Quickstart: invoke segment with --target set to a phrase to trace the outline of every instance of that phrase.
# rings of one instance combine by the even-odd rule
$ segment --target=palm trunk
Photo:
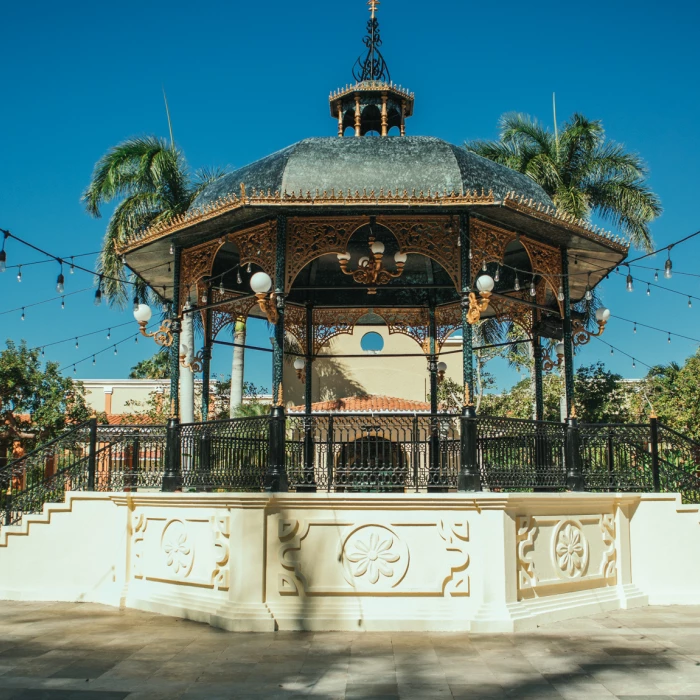
[[[234,329],[234,342],[230,397],[230,417],[234,418],[243,401],[244,365],[244,347],[246,336],[246,322],[240,320],[236,322]]]

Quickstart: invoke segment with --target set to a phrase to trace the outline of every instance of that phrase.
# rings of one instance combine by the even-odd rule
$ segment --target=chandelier
[[[402,275],[407,258],[407,254],[398,251],[393,257],[396,264],[396,272],[392,272],[384,267],[383,260],[385,245],[381,241],[377,241],[374,236],[370,236],[369,245],[371,256],[362,256],[358,262],[358,270],[348,270],[348,263],[351,257],[350,253],[346,252],[337,254],[341,270],[346,275],[351,276],[356,283],[368,285],[368,294],[376,294],[376,285],[383,285]]]

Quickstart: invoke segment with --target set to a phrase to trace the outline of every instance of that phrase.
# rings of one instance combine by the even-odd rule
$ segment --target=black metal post
[[[269,438],[268,467],[265,479],[265,490],[270,492],[287,491],[288,485],[285,460],[286,422],[283,391],[284,345],[285,328],[284,323],[285,310],[284,295],[284,283],[286,271],[286,233],[287,221],[286,216],[280,214],[277,219],[276,262],[274,284],[278,318],[274,327],[273,346],[273,404],[269,426]]]
[[[533,345],[534,367],[535,389],[535,420],[540,421],[544,421],[544,405],[543,382],[543,354],[540,336],[533,332]]]
[[[462,412],[460,440],[461,444],[461,467],[458,480],[458,490],[463,491],[480,491],[480,482],[477,459],[477,426],[476,413],[473,403],[474,373],[473,366],[473,335],[472,328],[467,319],[469,300],[468,296],[471,290],[471,270],[469,253],[470,247],[470,215],[466,213],[460,215],[459,220],[461,283],[461,311],[463,346],[463,372],[464,396]]]
[[[607,462],[609,482],[609,490],[614,492],[615,488],[614,472],[615,466],[614,435],[614,428],[609,428],[607,435]]]
[[[211,337],[211,326],[212,318],[211,309],[207,309],[204,313],[205,314],[204,325],[204,333],[205,337],[203,350],[202,373],[202,413],[201,418],[202,422],[207,422],[209,417],[210,393],[210,375],[212,348]]]
[[[173,284],[171,316],[173,320],[171,328],[173,337],[173,341],[170,350],[170,418],[179,418],[179,389],[180,367],[179,355],[180,343],[180,279],[181,257],[182,249],[178,246],[174,246],[173,257]]]
[[[313,305],[307,301],[306,308],[306,336],[305,359],[305,383],[304,400],[305,404],[303,452],[304,456],[304,482],[297,487],[297,491],[313,492],[317,490],[314,467],[314,456],[315,452],[312,408],[313,326]]]
[[[580,433],[576,417],[569,417],[566,421],[565,456],[567,487],[572,491],[584,491],[584,484],[583,471],[581,453],[581,444]]]
[[[411,445],[411,455],[413,470],[413,478],[416,492],[419,492],[420,485],[419,482],[419,476],[420,472],[419,467],[420,458],[419,441],[419,424],[417,415],[414,414],[412,422]]]
[[[328,431],[326,443],[326,447],[327,451],[326,456],[327,481],[328,485],[327,488],[330,493],[334,487],[334,419],[332,413],[328,419]]]
[[[136,433],[132,442],[131,443],[131,458],[129,468],[127,473],[128,477],[125,481],[125,487],[128,487],[128,491],[134,491],[137,489],[139,464],[140,460],[140,443],[139,434]]]
[[[97,422],[96,418],[90,419],[89,434],[88,472],[88,476],[87,491],[95,491],[96,473],[96,463],[97,441]]]
[[[208,428],[205,427],[199,438],[199,469],[202,477],[202,481],[204,484],[205,490],[209,490],[212,486],[211,479],[211,436]]]
[[[658,426],[658,419],[656,416],[652,416],[650,420],[651,455],[652,461],[652,467],[653,487],[655,492],[661,492],[659,461],[659,449]]]
[[[172,492],[177,491],[180,487],[180,472],[181,456],[180,433],[180,424],[178,418],[170,418],[167,422],[166,435],[165,471],[162,484],[162,491],[167,492]]]
[[[566,395],[567,418],[575,416],[574,407],[574,373],[571,308],[570,293],[568,271],[568,253],[566,249],[562,249],[561,253],[562,267],[562,285],[564,293],[564,299],[563,303],[564,307],[563,332],[564,356],[565,389]]]

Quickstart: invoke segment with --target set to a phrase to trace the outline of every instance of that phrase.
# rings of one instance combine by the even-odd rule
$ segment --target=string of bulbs
[[[133,325],[132,320],[124,323],[97,330],[74,336],[42,345],[36,346],[31,349],[40,349],[42,357],[45,355],[44,351],[46,348],[61,344],[75,340],[76,342],[76,350],[78,347],[78,340],[87,337],[99,334],[107,331],[107,339],[111,339],[111,331],[128,325]]]
[[[700,343],[700,339],[698,339],[672,332],[643,323],[628,319],[614,315],[612,317],[618,320],[633,324],[633,333],[637,333],[637,326],[656,331],[668,336],[672,336],[691,341],[696,343]]]
[[[594,336],[596,340],[604,344],[610,348],[610,355],[613,356],[615,351],[619,352],[618,353],[626,356],[632,360],[632,367],[636,369],[636,363],[638,362],[643,365],[649,369],[653,368],[652,366],[642,361],[637,359],[630,354],[614,346],[605,340],[599,337]]]

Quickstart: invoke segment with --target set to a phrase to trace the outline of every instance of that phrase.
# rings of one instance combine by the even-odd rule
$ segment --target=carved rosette
[[[171,520],[164,529],[161,540],[161,549],[164,555],[165,565],[178,577],[185,578],[190,574],[194,561],[194,546],[189,541],[187,531],[184,524],[181,520]]]
[[[424,217],[418,216],[408,218],[404,216],[378,216],[376,220],[378,224],[389,229],[397,239],[401,252],[406,253],[418,253],[433,259],[444,268],[451,278],[458,290],[460,285],[459,252],[457,244],[458,236],[454,231],[450,216]]]
[[[580,524],[573,520],[562,520],[555,529],[552,538],[552,556],[555,570],[560,577],[572,579],[584,576],[587,569],[589,557],[589,546]]]
[[[369,223],[369,217],[320,218],[316,217],[293,217],[288,219],[285,291],[288,292],[297,276],[306,265],[322,255],[342,253],[347,250],[349,240],[354,232],[359,228]]]
[[[403,579],[407,572],[410,558],[408,547],[398,536],[394,530],[382,525],[363,525],[350,531],[341,544],[340,556],[346,581],[354,588],[360,590],[388,590],[397,586]]]

